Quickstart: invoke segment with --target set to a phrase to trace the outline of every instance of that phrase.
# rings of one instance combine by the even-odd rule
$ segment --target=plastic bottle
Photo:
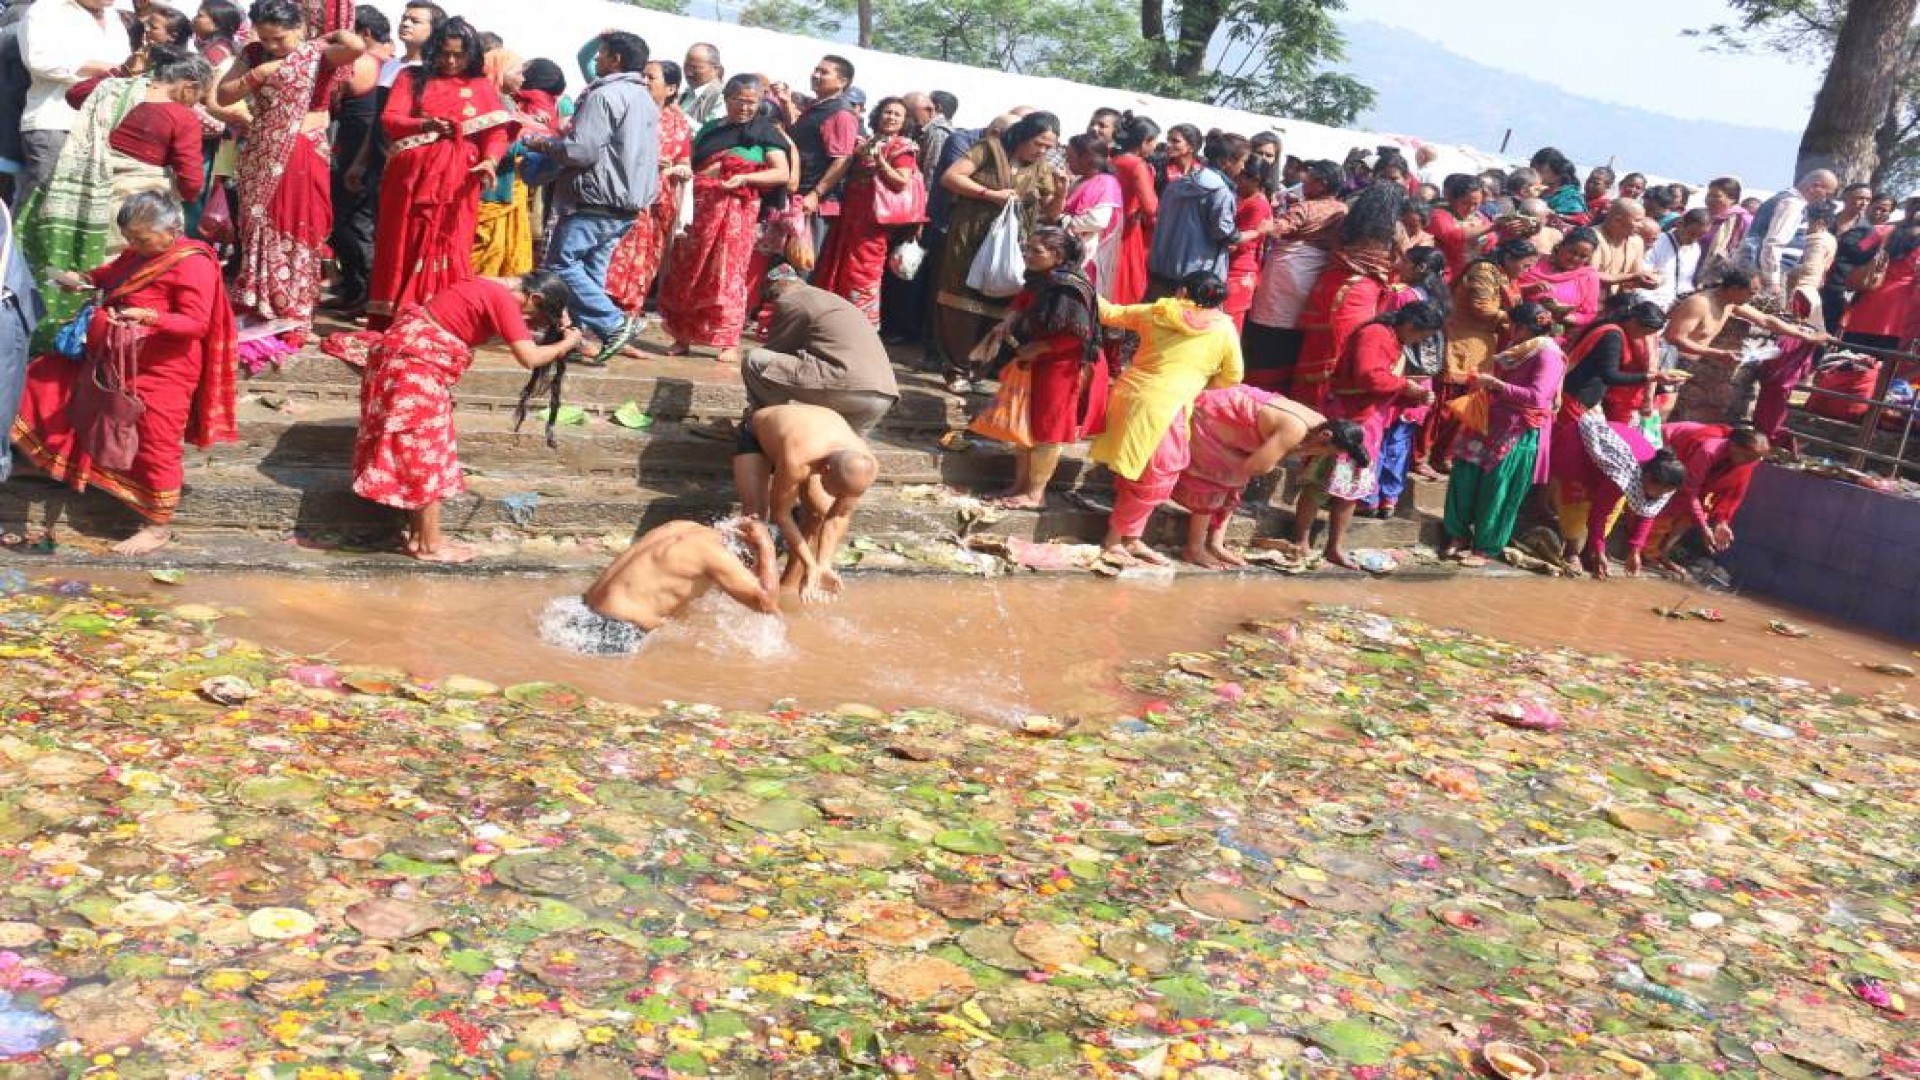
[[[1782,740],[1792,739],[1796,736],[1791,729],[1751,715],[1742,715],[1737,722],[1738,726],[1747,732],[1764,737]]]

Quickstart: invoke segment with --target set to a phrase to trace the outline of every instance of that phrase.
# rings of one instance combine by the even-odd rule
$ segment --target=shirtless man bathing
[[[869,446],[838,412],[818,406],[796,402],[757,409],[741,425],[733,471],[746,516],[768,519],[778,528],[790,552],[783,584],[798,586],[803,603],[827,602],[837,598],[842,582],[833,566],[860,500],[878,476],[878,463]]]
[[[563,625],[548,632],[565,640],[556,642],[594,655],[620,655],[636,652],[646,635],[682,613],[691,603],[715,587],[748,608],[766,614],[778,614],[779,583],[775,575],[775,553],[771,537],[763,523],[749,519],[736,526],[713,527],[689,521],[670,522],[641,535],[585,592],[576,606],[562,606]],[[752,549],[752,569],[729,546],[721,528],[732,529]]]

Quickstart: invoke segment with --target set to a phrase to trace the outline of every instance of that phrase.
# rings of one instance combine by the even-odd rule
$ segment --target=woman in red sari
[[[238,159],[240,268],[234,283],[234,300],[251,329],[241,355],[251,363],[265,362],[298,349],[306,341],[322,281],[322,264],[332,225],[328,131],[331,72],[349,65],[367,50],[364,40],[347,29],[309,40],[309,11],[290,0],[258,0],[252,10],[253,42],[247,45],[218,86],[217,103],[230,107],[246,100],[252,119]]]
[[[659,109],[659,129],[661,181],[655,203],[638,214],[633,226],[619,239],[608,267],[606,287],[609,298],[630,314],[640,314],[677,229],[682,187],[691,177],[692,130],[686,113],[677,104],[683,76],[679,65],[671,61],[654,60],[642,69],[642,80]]]
[[[1341,246],[1317,278],[1300,315],[1301,349],[1288,396],[1316,410],[1328,407],[1329,382],[1346,349],[1348,337],[1386,310],[1396,262],[1393,253],[1400,213],[1406,201],[1405,193],[1394,185],[1373,185],[1355,197],[1342,223]]]
[[[818,187],[830,191],[845,178],[841,217],[829,233],[810,284],[846,298],[862,311],[876,328],[880,321],[880,293],[894,228],[876,221],[876,204],[881,184],[894,193],[904,191],[917,168],[918,146],[904,135],[907,119],[906,106],[901,98],[889,97],[881,100],[871,113],[872,135],[849,156],[836,160]]]
[[[361,395],[361,417],[353,455],[353,490],[365,499],[408,511],[404,552],[424,562],[468,562],[476,555],[472,547],[445,538],[440,525],[440,502],[467,489],[457,455],[451,390],[473,361],[473,348],[497,337],[503,340],[516,360],[528,370],[546,366],[580,346],[580,331],[569,326],[545,345],[533,342],[533,328],[557,329],[570,296],[564,284],[550,272],[536,271],[510,286],[492,278],[471,278],[443,289],[422,304],[409,304],[368,351]]]
[[[1016,471],[1012,486],[990,497],[999,506],[1011,509],[1041,509],[1045,504],[1046,489],[1058,466],[1065,445],[1080,440],[1103,427],[1109,388],[1107,366],[1101,361],[1098,298],[1082,268],[1084,253],[1080,240],[1065,229],[1049,226],[1034,230],[1022,244],[1027,286],[1013,301],[1014,316],[1007,325],[1008,344],[1015,346],[1011,363],[1024,366],[1030,373],[1027,422],[1032,445],[1015,448]]]
[[[510,148],[518,122],[484,71],[485,56],[477,30],[457,16],[435,31],[424,48],[422,65],[402,73],[395,81],[381,120],[391,146],[381,181],[374,255],[367,308],[369,329],[385,329],[401,308],[430,298],[449,285],[471,277],[481,191],[496,182],[499,164]]]
[[[758,75],[742,74],[730,78],[722,95],[728,111],[722,120],[709,123],[696,137],[693,150],[694,220],[686,236],[671,248],[669,272],[657,298],[664,326],[674,340],[673,355],[685,355],[694,342],[719,348],[719,361],[732,364],[739,362],[739,345],[747,313],[749,273],[763,193],[777,189],[784,191],[789,174],[788,143],[759,109],[766,85]]]
[[[112,550],[121,555],[141,555],[157,549],[171,540],[170,524],[183,489],[184,440],[201,447],[236,440],[235,411],[236,333],[217,255],[207,245],[184,238],[184,210],[169,194],[142,191],[126,199],[116,219],[129,244],[115,260],[84,275],[67,272],[56,279],[62,287],[106,291],[88,327],[89,351],[104,348],[111,337],[139,335],[131,390],[146,407],[137,422],[138,450],[127,468],[108,468],[96,462],[69,420],[68,409],[77,379],[93,368],[56,354],[43,355],[29,364],[21,404],[10,434],[23,453],[54,478],[83,491],[94,485],[129,505],[147,524]]]
[[[1148,117],[1127,114],[1120,122],[1111,159],[1111,169],[1120,182],[1122,194],[1122,223],[1111,282],[1101,282],[1101,297],[1119,305],[1137,304],[1144,298],[1148,285],[1146,261],[1158,212],[1158,194],[1155,186],[1153,168],[1147,160],[1153,152],[1160,133],[1158,126]]]

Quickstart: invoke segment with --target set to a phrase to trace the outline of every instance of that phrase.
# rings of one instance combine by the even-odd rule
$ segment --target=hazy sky
[[[1803,127],[1823,71],[1771,54],[1732,55],[1709,52],[1680,31],[1729,20],[1729,7],[1720,0],[1618,0],[1602,5],[1567,5],[1521,0],[1348,0],[1349,14],[1417,32],[1474,61],[1555,84],[1570,93],[1680,116],[1696,115],[1725,122],[1797,131]]]

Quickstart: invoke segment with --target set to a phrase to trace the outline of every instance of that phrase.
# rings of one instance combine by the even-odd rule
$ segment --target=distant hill
[[[1359,119],[1358,126],[1446,143],[1464,143],[1497,150],[1504,131],[1514,129],[1507,153],[1523,159],[1540,146],[1553,145],[1567,153],[1582,170],[1612,158],[1618,171],[1640,170],[1700,184],[1716,175],[1735,174],[1750,190],[1773,189],[1788,184],[1798,143],[1798,132],[1686,119],[1572,95],[1544,82],[1493,68],[1461,56],[1413,32],[1366,20],[1343,20],[1348,42],[1346,70],[1377,90],[1377,106]]]

